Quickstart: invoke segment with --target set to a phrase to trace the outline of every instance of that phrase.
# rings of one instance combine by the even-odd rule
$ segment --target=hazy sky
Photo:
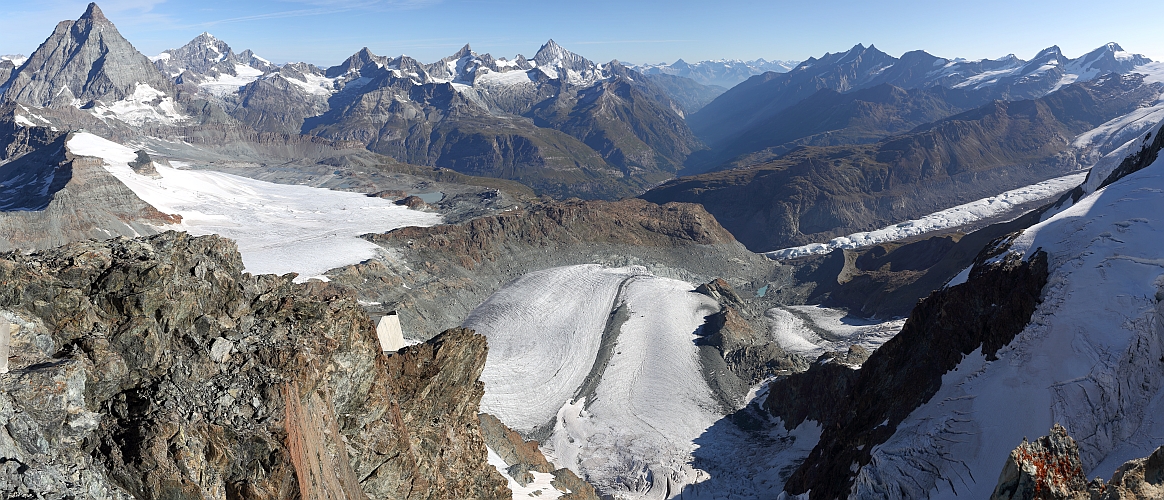
[[[407,54],[430,63],[470,42],[476,51],[500,57],[532,56],[547,38],[599,63],[615,59],[630,63],[688,61],[720,58],[801,60],[828,52],[844,51],[857,43],[872,44],[894,56],[919,48],[941,57],[994,58],[1012,53],[1027,60],[1047,46],[1059,45],[1067,57],[1075,57],[1113,40],[1128,50],[1164,61],[1164,30],[1159,27],[1157,3],[1137,0],[1117,2],[981,0],[941,1],[888,0],[856,2],[852,1],[638,0],[366,0],[106,0],[98,4],[130,42],[148,56],[179,46],[206,30],[240,51],[247,48],[274,62],[305,61],[324,66],[335,65],[364,46],[381,55]],[[0,53],[31,53],[51,32],[58,21],[78,18],[88,2],[68,0],[0,0]]]

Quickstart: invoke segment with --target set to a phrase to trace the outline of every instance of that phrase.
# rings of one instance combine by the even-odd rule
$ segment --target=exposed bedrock
[[[1089,482],[1085,476],[1077,443],[1061,425],[1055,424],[1048,435],[1031,442],[1025,440],[1010,453],[990,500],[1144,500],[1164,498],[1164,447],[1157,448],[1149,457],[1129,461],[1118,468],[1108,483],[1097,477]]]
[[[197,499],[509,498],[506,482],[488,463],[476,413],[485,388],[477,379],[486,361],[486,338],[464,329],[454,329],[387,357],[380,353],[372,322],[348,292],[323,283],[295,284],[286,276],[242,274],[242,260],[230,240],[168,232],[153,237],[77,243],[37,254],[8,253],[0,256],[0,315],[15,325],[9,373],[0,375],[0,449],[7,460],[0,467],[0,490],[6,498],[80,498]]]
[[[985,260],[997,255],[1008,245],[988,245],[966,283],[935,291],[915,308],[899,334],[874,352],[858,370],[837,362],[818,361],[809,370],[771,382],[765,407],[791,430],[806,420],[818,422],[824,430],[820,440],[803,464],[789,477],[785,490],[795,495],[810,492],[812,500],[847,497],[851,487],[854,468],[869,464],[872,448],[888,439],[910,412],[930,399],[941,386],[941,376],[956,366],[964,356],[980,348],[988,359],[1025,327],[1035,309],[1048,275],[1046,253],[1038,252],[1027,262],[1014,255],[986,265]]]

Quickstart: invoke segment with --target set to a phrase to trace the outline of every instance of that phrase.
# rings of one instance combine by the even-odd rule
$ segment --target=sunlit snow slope
[[[724,414],[701,374],[695,336],[706,316],[719,310],[711,298],[695,293],[691,283],[655,277],[638,267],[610,269],[592,264],[549,269],[524,276],[490,298],[468,317],[464,325],[488,336],[491,351],[481,378],[487,390],[480,407],[521,432],[549,434],[545,449],[561,465],[575,470],[604,490],[642,498],[662,498],[668,489],[707,478],[690,466],[693,441]],[[609,348],[607,358],[601,354],[604,341]]]
[[[330,269],[359,262],[374,256],[377,246],[360,238],[361,234],[386,231],[403,226],[427,226],[441,223],[440,215],[412,210],[383,199],[361,194],[302,186],[271,183],[212,171],[180,169],[155,164],[160,179],[137,174],[127,165],[137,157],[134,150],[89,133],[76,133],[66,145],[74,155],[102,157],[106,169],[132,190],[138,197],[163,212],[183,216],[179,229],[198,235],[214,233],[236,240],[247,271],[257,274],[297,272],[301,279],[322,275]]]
[[[945,375],[939,392],[926,404],[914,411],[890,440],[874,449],[872,462],[859,471],[855,498],[989,498],[1010,451],[1025,437],[1044,436],[1054,423],[1061,422],[1079,443],[1086,474],[1106,478],[1125,460],[1146,455],[1164,442],[1164,291],[1164,220],[1164,155],[1151,165],[1081,199],[1077,203],[1025,231],[1010,250],[1030,256],[1040,248],[1048,253],[1050,274],[1043,301],[1025,329],[989,363],[979,351],[966,357],[957,369]]]

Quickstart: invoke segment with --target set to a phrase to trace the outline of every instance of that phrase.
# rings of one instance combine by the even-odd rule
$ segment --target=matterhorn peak
[[[48,39],[31,55],[22,71],[14,73],[4,97],[10,100],[36,106],[65,103],[62,97],[66,89],[73,97],[71,104],[80,105],[96,100],[113,102],[134,94],[139,86],[146,85],[157,91],[164,92],[172,87],[171,82],[156,69],[149,59],[137,51],[106,18],[95,3],[91,3],[79,20],[62,22]]]
[[[88,20],[96,22],[109,22],[97,4],[94,2],[88,4],[87,9],[79,19],[80,20]]]

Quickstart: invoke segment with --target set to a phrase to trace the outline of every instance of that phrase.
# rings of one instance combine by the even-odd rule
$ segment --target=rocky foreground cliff
[[[487,352],[484,336],[456,328],[390,356],[381,354],[370,319],[347,292],[323,283],[296,285],[289,276],[243,274],[241,259],[230,240],[169,232],[148,238],[79,243],[36,254],[7,253],[0,256],[0,315],[14,326],[9,372],[0,376],[0,494],[7,498],[181,499],[224,498],[250,499],[457,498],[510,498],[505,479],[486,463],[487,451],[479,429],[477,410],[484,387],[478,380]]]

